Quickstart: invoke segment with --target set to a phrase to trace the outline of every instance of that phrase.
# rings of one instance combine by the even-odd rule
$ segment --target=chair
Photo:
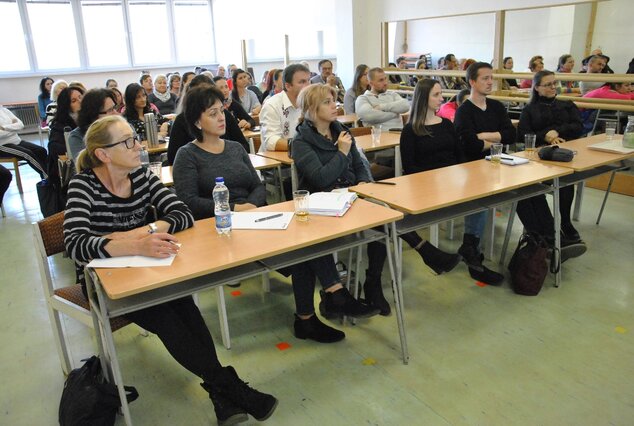
[[[354,137],[362,136],[371,134],[371,127],[354,127],[349,129],[350,134]]]
[[[13,169],[15,173],[17,186],[20,194],[23,194],[23,189],[19,170],[19,166],[22,165],[18,162],[20,161],[18,157],[0,157],[0,163],[12,163],[13,165]],[[23,164],[27,164],[25,163],[23,162]]]
[[[66,376],[73,369],[70,355],[68,351],[60,314],[62,312],[93,329],[93,323],[89,303],[82,293],[81,284],[73,284],[62,287],[56,288],[53,282],[49,257],[65,251],[63,239],[63,229],[64,213],[63,211],[33,224],[33,228],[35,245],[38,249],[38,258],[44,294],[55,341],[62,368]],[[122,317],[111,319],[111,326],[113,331],[118,330],[131,322]]]

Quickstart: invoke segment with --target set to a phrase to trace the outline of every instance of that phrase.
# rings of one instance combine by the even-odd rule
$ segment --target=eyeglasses
[[[110,114],[114,112],[116,112],[117,106],[118,105],[113,105],[112,107],[106,110],[98,112],[101,114],[105,115]]]
[[[113,147],[120,144],[125,144],[126,149],[133,149],[138,141],[140,143],[138,139],[138,136],[132,136],[122,141],[121,141],[109,144],[103,146],[103,148],[108,148]]]
[[[556,88],[555,87],[557,86],[557,82],[555,81],[552,82],[544,84],[541,84],[540,87]]]

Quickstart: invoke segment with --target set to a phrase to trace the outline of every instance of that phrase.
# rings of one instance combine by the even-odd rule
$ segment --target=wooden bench
[[[12,163],[13,165],[13,169],[15,173],[17,186],[20,194],[23,194],[23,190],[21,180],[19,169],[20,164],[19,163],[19,158],[17,157],[0,157],[0,163]]]

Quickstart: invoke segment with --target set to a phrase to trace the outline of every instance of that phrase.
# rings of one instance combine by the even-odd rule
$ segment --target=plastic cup
[[[150,171],[158,177],[159,177],[159,180],[162,176],[162,163],[160,162],[151,162],[149,165],[149,167]]]
[[[496,163],[500,163],[501,159],[503,144],[499,143],[495,143],[491,145],[490,153],[491,157],[491,162]]]
[[[295,215],[298,221],[303,222],[308,221],[309,207],[309,191],[305,190],[298,190],[293,192],[293,196],[295,211]]]
[[[616,127],[617,123],[615,122],[610,121],[605,123],[605,130],[606,140],[610,141],[613,139],[616,132]]]
[[[382,128],[379,124],[379,126],[374,126],[371,128],[372,142],[374,144],[379,144],[381,138]]]
[[[524,135],[525,150],[529,153],[527,154],[531,155],[535,152],[536,148],[536,135],[533,133],[528,133]]]

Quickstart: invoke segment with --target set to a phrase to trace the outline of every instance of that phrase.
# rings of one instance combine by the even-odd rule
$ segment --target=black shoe
[[[483,265],[484,256],[478,249],[479,239],[473,235],[469,234],[464,234],[462,246],[459,248],[458,252],[462,257],[468,267],[469,271],[471,277],[476,280],[492,286],[499,286],[504,279],[504,275],[489,269]]]
[[[249,414],[259,421],[263,421],[269,418],[275,410],[278,404],[278,400],[271,395],[260,392],[248,386],[248,384],[240,379],[232,366],[223,367],[224,372],[223,377],[219,380],[218,385],[220,395],[227,398],[234,404],[244,409]]]
[[[389,303],[384,296],[380,277],[371,276],[366,269],[366,280],[364,284],[365,303],[370,306],[379,310],[379,314],[383,316],[389,316],[391,313],[391,309]]]
[[[430,267],[438,276],[444,272],[448,272],[452,270],[457,266],[461,259],[460,254],[449,254],[439,249],[427,241],[417,250],[424,262],[424,263]]]
[[[564,245],[563,241],[568,241],[572,243],[581,241],[580,233],[575,229],[571,223],[569,224],[561,224],[562,242],[562,246]]]
[[[320,293],[322,299],[319,305],[321,315],[329,319],[340,317],[344,315],[359,318],[365,318],[373,316],[379,313],[379,309],[365,304],[354,298],[344,287],[332,293],[321,290]]]
[[[228,399],[220,394],[213,391],[213,387],[207,383],[201,383],[201,386],[208,392],[214,406],[214,410],[216,415],[219,426],[231,426],[248,420],[248,414],[244,409],[235,405]]]
[[[307,319],[302,319],[295,315],[294,332],[295,337],[301,339],[309,339],[314,340],[320,343],[332,343],[340,341],[345,338],[345,333],[328,326],[319,320],[316,315],[314,315]]]
[[[584,254],[587,250],[587,246],[583,241],[573,242],[568,242],[564,243],[562,240],[561,255],[561,264],[570,259],[578,257]]]

